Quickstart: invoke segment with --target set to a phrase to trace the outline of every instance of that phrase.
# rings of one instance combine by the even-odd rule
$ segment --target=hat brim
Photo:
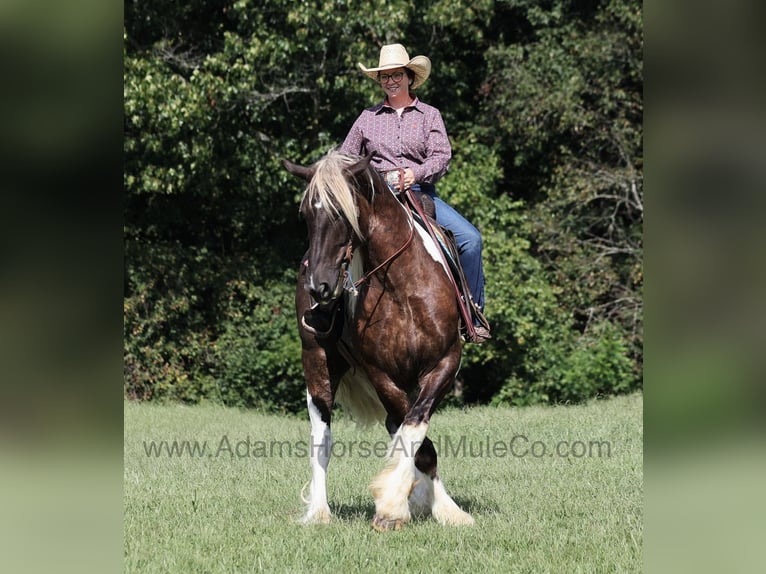
[[[410,60],[407,64],[390,64],[385,66],[373,68],[368,68],[358,62],[358,66],[364,74],[372,79],[377,81],[377,76],[380,71],[394,69],[402,67],[410,69],[415,75],[411,88],[415,89],[422,85],[429,77],[431,69],[431,60],[424,56],[416,56]]]

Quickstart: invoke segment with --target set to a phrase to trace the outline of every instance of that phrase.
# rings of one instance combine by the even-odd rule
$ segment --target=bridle
[[[348,271],[353,257],[354,245],[354,237],[352,232],[347,243],[345,253],[342,260],[337,282],[332,294],[332,299],[337,299],[345,286],[348,285],[349,290],[354,291],[359,287],[368,282],[373,275],[381,269],[389,264],[406,250],[412,242],[415,232],[415,226],[411,212],[407,209],[405,209],[408,216],[409,229],[409,233],[407,238],[402,245],[381,263],[354,282]],[[400,190],[403,186],[404,170],[399,168]],[[307,259],[303,264],[307,267],[309,263]]]
[[[368,282],[375,273],[389,264],[399,256],[409,247],[413,240],[415,232],[415,225],[411,211],[405,208],[408,217],[409,233],[403,244],[381,263],[354,282],[349,271],[353,256],[354,248],[354,236],[351,232],[341,264],[336,284],[331,297],[333,301],[337,301],[344,289],[355,295],[359,287]],[[328,335],[334,326],[337,308],[332,311],[332,319],[328,331],[320,332],[306,323],[305,317],[300,320],[305,328],[321,338]],[[404,170],[399,168],[400,190],[403,186]],[[309,262],[307,258],[303,263],[308,268]]]

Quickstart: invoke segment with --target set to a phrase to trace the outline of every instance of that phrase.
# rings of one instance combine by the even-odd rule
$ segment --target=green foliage
[[[510,378],[492,399],[495,404],[507,403],[521,405],[543,402],[565,403],[580,402],[587,398],[628,392],[638,388],[633,364],[628,355],[628,350],[619,330],[608,322],[594,329],[595,334],[580,337],[565,344],[560,341],[546,341],[544,346],[552,353],[541,363],[546,369],[529,385],[524,384],[524,379],[518,376]]]
[[[488,78],[484,110],[495,117],[502,134],[502,154],[508,159],[505,165],[506,183],[529,205],[530,238],[536,258],[544,264],[561,303],[573,320],[573,328],[584,337],[593,337],[593,327],[605,322],[618,326],[635,366],[632,379],[640,379],[643,338],[642,305],[643,261],[642,54],[641,7],[639,2],[622,1],[582,4],[554,1],[544,7],[534,2],[508,2],[505,7],[530,39],[524,43],[497,43],[488,50]]]
[[[296,412],[305,408],[305,386],[302,370],[299,340],[296,333],[294,305],[294,289],[295,273],[287,273],[280,280],[270,281],[261,286],[242,280],[230,283],[222,314],[224,330],[215,343],[214,360],[217,367],[215,373],[222,402],[228,405],[260,407],[265,410],[285,410]]]
[[[212,343],[212,334],[209,323],[206,319],[207,306],[198,284],[214,285],[215,272],[205,252],[180,248],[179,244],[153,245],[151,250],[134,251],[134,243],[127,242],[125,258],[133,262],[128,267],[128,283],[131,291],[124,304],[124,382],[126,396],[137,399],[166,398],[192,402],[211,397],[215,389],[210,374],[209,350]]]
[[[281,168],[280,157],[307,164],[341,141],[360,110],[381,98],[378,86],[360,74],[356,63],[375,64],[381,44],[402,41],[412,54],[427,54],[433,62],[433,73],[418,95],[442,110],[455,154],[450,172],[439,184],[439,193],[483,232],[487,284],[486,309],[494,339],[482,346],[466,346],[455,403],[506,402],[517,404],[584,400],[598,394],[619,393],[640,387],[643,351],[642,292],[643,278],[642,39],[641,4],[633,0],[586,2],[520,0],[464,2],[393,0],[361,3],[348,0],[196,2],[182,4],[126,4],[124,73],[125,175],[125,394],[142,399],[206,400],[276,410],[304,409],[299,344],[292,308],[295,268],[305,248],[305,231],[297,218],[296,198],[302,186]]]
[[[131,274],[132,295],[125,300],[125,396],[140,399],[168,399],[195,402],[205,399],[230,405],[256,407],[271,411],[297,411],[306,406],[300,358],[300,345],[295,327],[294,310],[294,291],[295,271],[289,270],[276,279],[267,279],[255,268],[236,273],[223,267],[227,264],[203,252],[185,252],[174,245],[162,251],[154,245],[147,262],[134,268],[144,270],[147,275]]]
[[[460,378],[462,399],[467,402],[483,402],[491,400],[497,403],[530,404],[545,402],[581,401],[598,394],[622,392],[636,389],[636,375],[620,331],[607,321],[583,334],[578,332],[562,291],[551,279],[550,273],[530,251],[530,237],[534,231],[525,202],[511,199],[509,195],[496,195],[502,173],[499,157],[493,149],[480,143],[475,136],[453,142],[454,157],[451,173],[439,187],[441,195],[473,221],[482,232],[484,241],[487,315],[492,327],[493,340],[480,346],[466,346]]]

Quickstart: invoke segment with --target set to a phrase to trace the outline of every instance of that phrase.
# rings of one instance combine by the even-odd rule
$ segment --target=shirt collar
[[[376,114],[381,112],[385,109],[389,110],[393,110],[395,109],[389,105],[387,97],[383,100],[374,110]],[[416,96],[414,96],[413,102],[409,105],[405,107],[405,110],[412,108],[422,112],[419,106],[420,102],[419,98]]]

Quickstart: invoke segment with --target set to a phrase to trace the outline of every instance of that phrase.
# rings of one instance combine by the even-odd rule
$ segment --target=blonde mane
[[[328,154],[314,164],[314,174],[303,195],[302,202],[309,201],[313,205],[321,204],[332,211],[337,216],[342,216],[347,220],[358,237],[362,239],[362,235],[358,220],[359,216],[358,208],[354,196],[355,191],[344,170],[355,164],[360,159],[347,156],[332,149]],[[371,180],[369,185],[373,185]]]

